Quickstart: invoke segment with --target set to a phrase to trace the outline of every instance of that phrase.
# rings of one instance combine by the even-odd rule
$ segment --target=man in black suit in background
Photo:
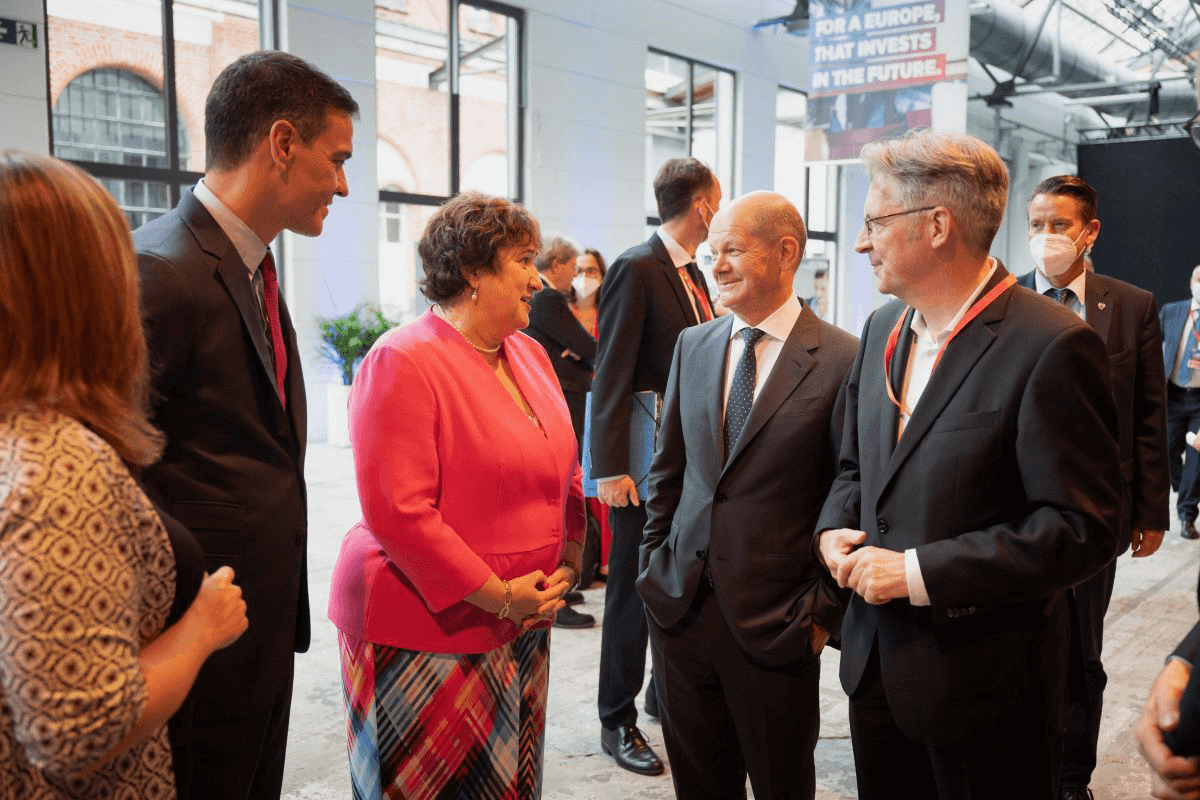
[[[544,287],[533,295],[526,333],[545,347],[562,389],[578,444],[582,448],[582,442],[587,393],[590,389],[596,350],[595,339],[581,325],[570,308],[566,294],[570,289],[579,250],[574,242],[558,234],[550,234],[545,239],[535,262]],[[567,605],[556,614],[553,626],[565,628],[586,628],[594,626],[596,620],[592,615],[579,612]],[[569,604],[583,601],[582,593],[576,590],[564,595],[564,600]],[[595,565],[585,563],[582,570],[588,582],[595,569]],[[594,547],[588,546],[584,551],[596,551]]]
[[[1121,553],[1132,546],[1134,558],[1148,556],[1157,551],[1169,522],[1170,477],[1167,462],[1166,405],[1159,321],[1156,301],[1151,293],[1117,279],[1086,271],[1085,258],[1099,235],[1100,221],[1096,214],[1096,192],[1077,176],[1061,175],[1043,180],[1034,190],[1028,208],[1028,233],[1037,270],[1020,277],[1019,283],[1062,304],[1089,324],[1106,343],[1113,395],[1118,415],[1118,436],[1123,489],[1119,534]],[[1092,792],[1088,788],[1096,763],[1104,689],[1108,680],[1101,660],[1104,618],[1112,595],[1116,570],[1116,560],[1074,589],[1083,650],[1086,696],[1075,698],[1065,738],[1059,793],[1061,800],[1089,800]]]
[[[145,482],[164,508],[192,531],[204,551],[209,571],[226,564],[234,568],[245,598],[250,625],[245,636],[207,661],[184,704],[169,725],[180,797],[196,800],[259,800],[280,797],[290,708],[294,655],[309,648],[310,620],[306,565],[307,509],[303,469],[306,434],[305,392],[295,331],[281,293],[269,244],[284,229],[308,236],[319,236],[332,199],[348,193],[343,167],[352,150],[352,119],[359,106],[343,87],[301,59],[283,52],[263,51],[241,57],[219,74],[206,100],[205,123],[208,171],[172,212],[135,230],[151,364],[154,423],[168,438],[162,461],[144,471]]]
[[[857,339],[822,320],[793,294],[793,281],[807,238],[797,209],[778,193],[756,192],[739,199],[715,215],[709,236],[720,300],[734,314],[682,332],[676,345],[651,474],[637,588],[647,608],[664,734],[677,796],[690,799],[742,797],[748,772],[757,800],[813,798],[815,794],[814,750],[819,732],[819,654],[829,635],[839,630],[842,607],[831,578],[811,557],[812,531],[836,469],[844,406],[843,381],[855,357]]]
[[[640,774],[659,775],[665,769],[638,729],[635,701],[643,683],[647,635],[645,609],[633,586],[638,572],[638,550],[647,518],[629,466],[630,413],[636,391],[665,392],[674,345],[681,330],[713,318],[703,278],[694,261],[696,248],[707,237],[708,225],[721,200],[721,186],[711,171],[695,157],[667,160],[654,179],[655,198],[662,224],[647,242],[630,248],[615,260],[606,275],[598,305],[598,351],[592,396],[590,453],[593,477],[598,480],[598,496],[609,505],[612,532],[601,647],[598,700],[602,747],[621,767]]]
[[[1189,283],[1191,299],[1166,303],[1161,310],[1160,320],[1163,337],[1162,357],[1167,378],[1167,423],[1168,455],[1172,488],[1178,492],[1176,507],[1183,537],[1189,539],[1200,538],[1195,524],[1200,501],[1199,456],[1194,448],[1187,446],[1186,435],[1200,428],[1200,368],[1193,368],[1200,356],[1200,265],[1192,270]]]
[[[1067,590],[1106,567],[1117,552],[1121,489],[1114,407],[1104,344],[1086,322],[1020,286],[988,252],[1007,202],[1008,172],[996,151],[975,137],[956,133],[918,131],[865,146],[862,155],[871,181],[855,250],[868,254],[880,292],[899,297],[870,316],[848,381],[841,467],[816,526],[819,556],[840,584],[853,590],[842,628],[841,682],[850,699],[850,722],[860,800],[894,797],[898,786],[910,797],[1047,800],[1055,797],[1068,707],[1068,679],[1075,620]]]

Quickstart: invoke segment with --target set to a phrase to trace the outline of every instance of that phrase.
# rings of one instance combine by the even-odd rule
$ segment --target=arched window
[[[161,92],[141,77],[122,69],[98,68],[78,76],[61,92],[53,111],[54,156],[72,160],[152,167],[167,167],[165,102]],[[167,184],[159,182],[108,178],[99,178],[125,212],[130,224],[134,228],[166,212],[171,207]],[[181,162],[186,159],[187,145],[186,133],[180,125],[178,136]]]

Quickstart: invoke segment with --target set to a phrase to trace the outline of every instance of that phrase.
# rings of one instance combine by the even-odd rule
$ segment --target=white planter
[[[348,411],[349,392],[351,387],[339,384],[327,384],[327,444],[339,447],[350,447]]]

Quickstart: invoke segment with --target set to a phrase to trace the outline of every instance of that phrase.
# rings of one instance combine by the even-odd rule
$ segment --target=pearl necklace
[[[446,309],[439,304],[435,306],[435,314],[446,322],[464,338],[464,340],[480,353],[493,354],[498,353],[504,341],[494,347],[490,348],[484,347],[477,344],[450,318]]]

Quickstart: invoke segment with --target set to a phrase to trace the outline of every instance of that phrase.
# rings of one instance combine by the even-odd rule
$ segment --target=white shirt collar
[[[1081,305],[1084,301],[1087,269],[1084,269],[1068,286],[1063,288],[1070,289],[1078,300]],[[1041,272],[1040,270],[1034,269],[1034,279],[1036,290],[1039,294],[1044,294],[1049,290],[1055,288]]]
[[[668,234],[662,226],[659,226],[656,232],[666,248],[674,266],[677,268],[686,266],[695,260],[675,239]]]
[[[267,245],[208,188],[202,178],[197,184],[193,192],[195,197],[210,213],[218,225],[230,240],[252,277],[265,257],[268,249]]]
[[[935,334],[928,331],[928,327],[920,311],[915,311],[911,326],[913,333],[919,337],[925,337],[939,341],[948,337],[967,312],[971,306],[981,293],[996,271],[998,264],[995,258],[989,257],[991,268],[985,276],[968,297],[962,306],[942,331]]]
[[[777,309],[755,326],[751,326],[735,313],[730,335],[731,340],[734,336],[739,335],[741,330],[751,327],[761,330],[768,335],[781,341],[786,341],[802,312],[802,305],[796,296],[790,294],[788,299]]]

